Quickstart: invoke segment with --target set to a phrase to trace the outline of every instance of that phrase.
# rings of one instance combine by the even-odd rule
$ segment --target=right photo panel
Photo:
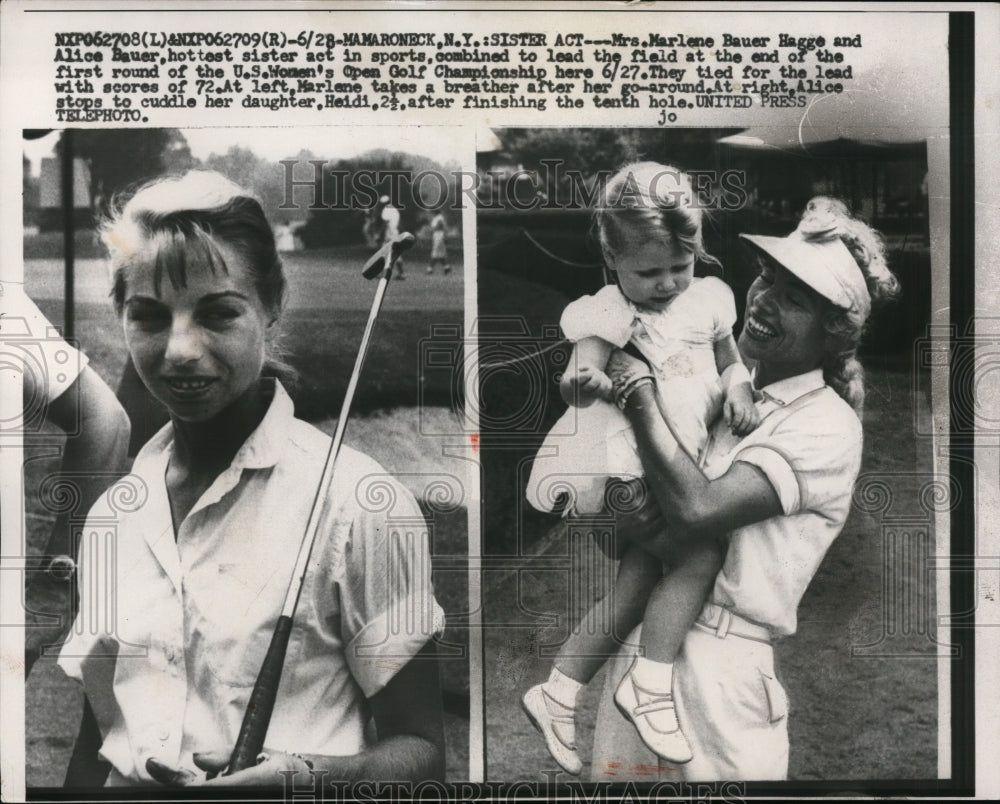
[[[681,129],[497,128],[479,137],[478,277],[484,526],[485,689],[487,780],[550,778],[599,782],[935,779],[939,775],[939,657],[952,650],[938,639],[935,577],[926,568],[944,534],[934,528],[948,485],[934,477],[928,340],[933,288],[928,193],[928,142],[903,130],[845,136],[850,126],[809,129],[750,127]]]

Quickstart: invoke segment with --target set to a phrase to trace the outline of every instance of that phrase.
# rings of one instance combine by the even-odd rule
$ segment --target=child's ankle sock
[[[575,709],[577,696],[584,685],[553,667],[548,680],[542,685],[545,692],[558,703],[568,709]]]
[[[644,657],[638,657],[635,662],[631,671],[632,678],[636,685],[646,691],[654,693],[670,694],[672,686],[672,679],[673,663],[657,662]]]

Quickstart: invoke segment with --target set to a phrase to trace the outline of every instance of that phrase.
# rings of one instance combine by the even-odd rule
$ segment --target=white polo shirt
[[[835,537],[840,533],[850,511],[852,489],[860,467],[862,451],[862,425],[852,408],[824,383],[820,369],[763,387],[757,406],[762,418],[760,426],[744,439],[734,436],[721,420],[712,428],[701,466],[710,480],[723,475],[737,460],[755,465],[765,474],[779,496],[784,514],[734,530],[723,567],[716,580],[711,600],[752,621],[769,627],[775,636],[791,635],[797,628],[797,605]]]
[[[104,737],[101,754],[125,781],[148,782],[147,757],[193,768],[192,752],[233,749],[250,694],[277,620],[331,439],[293,415],[293,404],[279,384],[263,421],[181,524],[175,540],[164,477],[173,443],[172,425],[165,427],[140,451],[131,475],[97,502],[90,514],[80,559],[81,607],[72,638],[63,649],[59,662],[69,676],[82,680]],[[350,756],[366,748],[367,698],[378,692],[443,625],[443,613],[433,596],[427,527],[411,494],[370,458],[344,446],[341,451],[301,595],[266,744],[276,750]],[[110,522],[117,526],[114,557],[100,543]],[[130,502],[122,490],[137,489]],[[117,651],[117,659],[101,658]]]

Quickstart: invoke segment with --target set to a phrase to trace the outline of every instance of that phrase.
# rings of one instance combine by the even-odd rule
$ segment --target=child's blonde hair
[[[703,209],[687,175],[677,168],[650,161],[626,164],[605,185],[594,214],[597,235],[605,260],[610,262],[610,256],[622,252],[631,233],[643,238],[674,245],[693,253],[698,260],[719,266],[719,262],[705,251],[702,235]]]

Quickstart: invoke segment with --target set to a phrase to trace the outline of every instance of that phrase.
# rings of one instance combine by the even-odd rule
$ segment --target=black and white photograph
[[[435,328],[462,325],[462,233],[446,193],[424,200],[407,181],[389,187],[387,170],[447,172],[410,137],[390,148],[361,149],[341,132],[304,132],[296,154],[281,131],[151,129],[25,132],[25,282],[23,288],[27,330],[19,345],[34,360],[26,388],[25,495],[28,548],[39,566],[26,591],[27,784],[81,791],[102,786],[177,786],[222,775],[217,783],[281,786],[281,771],[323,770],[339,779],[434,780],[466,778],[468,757],[467,566],[466,472],[462,462],[430,448],[435,435],[457,430],[451,387],[420,371],[421,355]]]
[[[478,213],[480,315],[497,329],[521,329],[521,341],[488,342],[479,350],[483,420],[486,554],[531,556],[485,592],[487,639],[488,778],[558,769],[593,781],[935,779],[939,753],[938,602],[925,557],[935,555],[935,516],[953,493],[933,475],[929,368],[912,361],[932,318],[926,143],[917,141],[817,140],[795,146],[776,141],[782,131],[752,129],[674,131],[583,129],[498,130],[479,167],[495,186]],[[518,443],[509,443],[514,417],[523,422]],[[533,192],[546,194],[533,209],[524,209]]]

